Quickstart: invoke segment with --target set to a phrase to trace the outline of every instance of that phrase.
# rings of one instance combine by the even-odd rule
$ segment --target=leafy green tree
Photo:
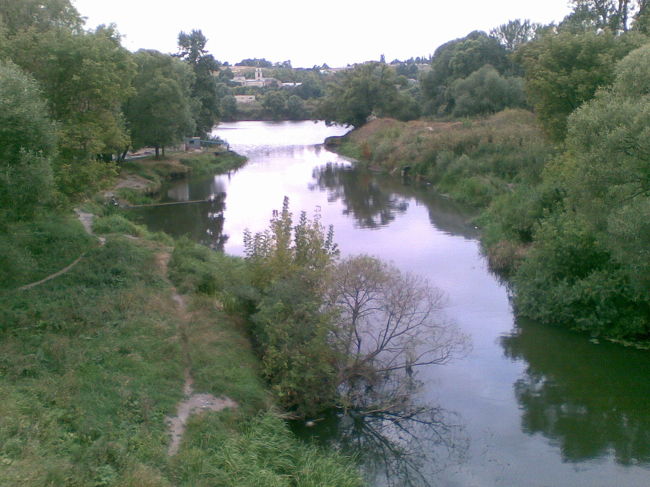
[[[527,95],[537,114],[540,122],[545,131],[553,140],[560,141],[565,138],[567,117],[586,101],[592,99],[598,88],[609,85],[613,82],[616,62],[646,41],[641,35],[631,33],[619,36],[606,32],[599,34],[592,32],[577,34],[565,32],[555,35],[549,34],[536,41],[527,44],[517,51],[516,58],[525,68],[525,80]]]
[[[526,103],[523,79],[515,77],[509,78],[502,77],[491,65],[485,65],[466,78],[457,80],[451,85],[451,93],[455,101],[453,115],[460,116],[495,113],[506,108],[524,107]]]
[[[532,251],[517,273],[517,305],[521,313],[547,323],[567,325],[598,335],[639,340],[650,339],[650,252],[650,235],[647,217],[650,213],[650,127],[650,45],[629,53],[616,67],[616,79],[611,87],[600,91],[593,100],[587,102],[568,118],[567,152],[559,161],[547,169],[547,178],[564,189],[566,210],[553,213],[542,221],[534,236]]]
[[[494,38],[508,51],[513,52],[521,46],[531,41],[536,37],[537,33],[543,26],[538,23],[534,23],[527,19],[523,20],[519,19],[515,19],[490,30],[490,36]]]
[[[304,104],[303,100],[299,96],[295,95],[290,95],[287,100],[286,111],[287,117],[291,120],[301,120],[305,118],[307,114]]]
[[[262,105],[264,109],[271,118],[278,121],[284,117],[287,109],[287,97],[285,92],[277,90],[273,90],[267,92],[262,99]]]
[[[81,16],[69,0],[0,0],[0,24],[10,37],[23,30],[32,29],[41,32],[56,28],[65,28],[71,31],[80,32],[83,24]]]
[[[324,84],[320,77],[316,75],[311,75],[302,81],[301,85],[295,88],[294,91],[295,94],[305,100],[312,98],[319,98],[323,96],[325,91]]]
[[[25,70],[33,75],[42,86],[54,119],[59,123],[60,137],[60,155],[67,160],[86,160],[99,154],[115,152],[127,144],[128,136],[125,131],[121,111],[122,102],[131,94],[131,81],[135,70],[135,66],[128,51],[120,46],[119,36],[113,28],[100,26],[95,32],[75,34],[65,30],[55,30],[44,33],[29,31],[15,37],[11,43],[12,59]]]
[[[264,58],[247,58],[235,64],[235,66],[245,66],[254,67],[269,68],[273,67],[273,62],[269,61]]]
[[[485,65],[490,63],[500,74],[509,74],[513,68],[508,58],[506,49],[494,38],[481,31],[475,31],[463,38],[450,41],[436,49],[431,63],[432,69],[422,77],[422,91],[430,106],[430,111],[437,113],[452,113],[454,106],[454,101],[450,89],[455,80],[465,78]]]
[[[320,107],[321,114],[327,121],[350,125],[357,127],[363,125],[371,114],[379,116],[391,116],[391,107],[395,107],[395,101],[398,95],[398,91],[396,87],[396,76],[394,70],[384,63],[371,62],[356,66],[350,70],[344,71],[336,81],[328,86],[328,92]]]
[[[192,113],[191,87],[194,79],[194,74],[188,65],[171,56],[156,51],[140,50],[134,56],[139,69],[133,83],[136,92],[127,102],[124,109],[131,135],[133,147],[153,146],[156,150],[156,157],[160,156],[158,150],[181,141],[184,136],[191,134],[194,128]]]
[[[325,231],[317,215],[313,220],[309,220],[303,212],[295,225],[289,206],[288,198],[285,197],[282,210],[274,213],[269,229],[254,235],[247,231],[244,236],[246,259],[252,274],[252,281],[262,295],[253,318],[253,335],[262,359],[262,372],[282,405],[300,415],[314,414],[335,404],[336,395],[332,351],[327,343],[330,321],[329,316],[321,312],[323,287],[327,271],[338,254],[338,250],[333,241],[333,230]]]
[[[56,145],[56,133],[55,126],[48,117],[48,111],[40,90],[33,80],[12,63],[0,63],[0,221],[4,219],[21,219],[30,218],[38,206],[47,203],[53,195],[54,189],[51,161]]]
[[[602,238],[612,253],[624,262],[633,272],[635,280],[650,286],[650,261],[649,257],[650,239],[644,219],[650,205],[650,74],[650,44],[632,52],[617,65],[617,77],[611,89],[600,92],[593,101],[585,105],[570,117],[567,140],[568,158],[561,176],[566,179],[569,200],[591,223],[595,230],[604,234]]]
[[[222,120],[230,121],[235,120],[238,111],[237,108],[237,103],[235,97],[232,95],[226,95],[220,99],[220,111]]]
[[[188,34],[182,31],[178,37],[178,44],[179,50],[177,56],[190,65],[194,72],[195,77],[192,86],[192,97],[198,102],[196,105],[197,109],[194,115],[196,122],[196,135],[205,136],[210,133],[218,119],[219,113],[219,98],[214,73],[219,71],[220,65],[206,49],[207,39],[200,30],[193,30]]]
[[[560,25],[561,29],[592,31],[600,29],[607,29],[614,33],[623,32],[627,31],[630,26],[630,22],[636,17],[643,14],[647,6],[647,2],[643,1],[629,0],[572,0],[573,12],[567,16]]]
[[[31,29],[20,32],[9,40],[8,49],[11,59],[40,83],[59,132],[59,144],[55,167],[59,188],[68,195],[84,189],[92,191],[112,167],[108,165],[98,163],[99,158],[105,159],[127,147],[129,138],[126,131],[121,108],[123,103],[131,93],[131,83],[135,68],[131,54],[121,46],[119,36],[113,27],[100,26],[93,32],[76,33],[64,28],[41,32]]]

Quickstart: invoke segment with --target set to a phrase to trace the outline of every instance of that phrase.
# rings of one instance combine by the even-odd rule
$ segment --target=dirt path
[[[205,411],[220,411],[226,408],[234,408],[238,407],[236,402],[225,396],[217,397],[210,394],[194,392],[194,383],[191,373],[191,365],[192,359],[189,349],[187,333],[187,326],[192,316],[187,310],[185,299],[172,286],[172,299],[175,301],[179,317],[178,331],[180,336],[186,365],[184,374],[185,378],[183,389],[184,399],[178,404],[175,416],[166,418],[171,439],[167,455],[172,456],[178,453],[181,441],[186,428],[187,422],[191,415],[201,413]],[[158,264],[166,277],[171,256],[168,252],[163,252],[156,255]]]
[[[30,289],[58,277],[66,273],[76,266],[84,257],[86,253],[84,252],[70,264],[64,268],[38,281],[24,285],[18,288],[20,290],[25,290]],[[93,214],[84,212],[78,209],[74,209],[77,215],[84,228],[88,234],[95,236],[92,230],[92,223],[94,216]],[[104,245],[106,240],[104,237],[97,237],[100,245]]]

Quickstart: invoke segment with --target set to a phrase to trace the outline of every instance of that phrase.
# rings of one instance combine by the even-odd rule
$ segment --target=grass
[[[410,168],[411,175],[431,183],[441,192],[462,203],[481,208],[488,206],[496,197],[511,190],[513,185],[538,182],[545,162],[551,157],[553,150],[544,140],[532,114],[523,110],[507,110],[484,119],[449,122],[416,121],[405,123],[387,119],[378,119],[352,132],[340,148],[343,153],[373,167],[396,173],[406,167]]]
[[[192,174],[196,175],[211,174],[223,174],[238,169],[246,163],[246,158],[230,151],[216,153],[200,153],[187,157],[180,158],[181,163],[190,168]]]
[[[224,152],[169,153],[163,158],[157,160],[153,156],[122,162],[120,174],[121,179],[127,181],[127,186],[118,188],[115,192],[118,198],[131,204],[147,204],[155,202],[155,194],[159,192],[165,181],[184,178],[190,175],[223,174],[237,169],[244,165],[247,159],[231,151],[222,151]],[[130,181],[136,187],[128,187]]]
[[[70,216],[50,217],[51,227],[40,221],[22,225],[23,233],[3,238],[5,249],[17,253],[25,242],[32,242],[33,276],[42,273],[40,261],[54,268],[80,250],[88,250],[84,259],[68,273],[25,292],[12,288],[17,282],[6,277],[0,300],[0,486],[136,487],[181,485],[186,486],[359,486],[359,475],[349,459],[303,444],[294,437],[272,407],[269,395],[257,373],[259,366],[241,322],[223,309],[222,299],[230,295],[231,279],[222,276],[237,276],[241,261],[217,256],[206,248],[180,243],[171,264],[173,278],[189,295],[187,316],[179,311],[172,297],[172,286],[161,268],[159,254],[172,251],[170,239],[150,234],[109,210],[95,221],[94,230],[107,236],[106,245],[99,247]],[[170,459],[166,454],[169,442],[165,417],[173,414],[182,396],[183,374],[189,354],[195,391],[229,396],[239,403],[238,409],[192,416],[178,455]],[[213,278],[218,282],[198,289]],[[90,202],[85,208],[102,210]]]
[[[86,234],[80,222],[73,215],[52,214],[27,222],[9,223],[0,234],[0,290],[15,288],[25,284],[39,280],[65,267],[73,261],[81,254],[91,249],[96,243],[96,239]]]

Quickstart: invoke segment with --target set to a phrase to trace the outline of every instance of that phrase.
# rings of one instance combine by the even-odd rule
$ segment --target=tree
[[[371,62],[356,66],[342,73],[340,78],[328,86],[328,92],[320,107],[321,114],[327,121],[350,125],[357,127],[363,125],[371,114],[379,116],[391,116],[391,111],[389,107],[394,107],[398,92],[396,85],[396,76],[392,68],[383,63]]]
[[[124,109],[130,131],[133,148],[152,146],[156,148],[156,157],[159,157],[159,149],[181,141],[183,137],[192,133],[194,126],[192,115],[191,87],[195,76],[188,65],[168,55],[155,51],[140,50],[134,56],[139,69],[133,83],[136,92],[127,102]]]
[[[513,52],[521,46],[531,41],[536,37],[537,33],[543,26],[538,23],[534,23],[527,19],[524,20],[516,19],[490,30],[490,36],[494,38],[508,51]]]
[[[287,117],[291,120],[301,120],[305,118],[307,114],[304,104],[303,100],[299,96],[295,95],[291,95],[287,100],[286,111]]]
[[[226,121],[231,121],[236,119],[237,111],[237,105],[236,98],[232,95],[227,95],[222,97],[220,101],[220,108],[221,118]]]
[[[466,347],[467,339],[452,325],[445,322],[441,315],[445,300],[441,291],[429,286],[427,282],[416,276],[402,273],[395,267],[365,255],[344,259],[331,271],[325,307],[335,318],[329,341],[336,354],[337,383],[346,407],[357,407],[361,404],[374,410],[388,410],[402,404],[409,399],[413,391],[412,379],[416,368],[426,365],[444,364]]]
[[[629,29],[631,20],[640,15],[644,14],[647,4],[644,0],[639,1],[631,0],[571,0],[574,9],[572,13],[568,15],[560,25],[560,29],[581,30],[588,30],[595,31],[599,29],[607,29],[614,33],[625,32]]]
[[[190,34],[181,31],[178,37],[178,56],[192,67],[195,76],[192,86],[192,96],[197,102],[194,117],[196,121],[196,133],[200,136],[205,136],[211,132],[219,116],[219,98],[215,79],[213,73],[219,70],[220,65],[206,49],[207,39],[200,30],[192,30]]]
[[[512,70],[512,64],[508,59],[506,49],[494,38],[481,31],[475,31],[463,38],[450,41],[436,49],[431,64],[432,70],[422,77],[422,90],[423,94],[430,104],[430,111],[437,113],[452,113],[454,105],[454,101],[450,91],[451,86],[455,80],[465,78],[486,64],[490,64],[501,74],[509,74]]]
[[[279,120],[284,117],[287,107],[287,96],[283,91],[275,90],[267,92],[262,99],[262,105],[265,110],[273,120]]]
[[[650,299],[648,295],[650,284],[650,235],[647,217],[650,213],[650,143],[650,45],[629,53],[615,68],[616,78],[611,88],[600,90],[594,99],[586,102],[569,117],[565,155],[546,170],[546,178],[562,189],[565,195],[564,208],[544,218],[535,231],[532,248],[515,277],[517,292],[516,304],[520,313],[542,322],[567,326],[586,331],[593,335],[646,341],[650,336]]]
[[[608,32],[600,34],[589,32],[578,34],[563,32],[559,34],[549,34],[520,48],[515,55],[518,62],[522,64],[525,70],[525,82],[527,95],[537,114],[543,129],[553,140],[562,141],[566,134],[566,122],[569,115],[585,102],[593,98],[598,88],[609,85],[613,82],[615,63],[645,41],[645,37],[632,33],[616,36]]]
[[[12,59],[25,70],[33,75],[42,86],[54,119],[59,122],[60,138],[60,155],[68,160],[81,161],[106,153],[116,152],[126,145],[128,137],[125,131],[120,107],[131,92],[131,82],[135,66],[128,51],[121,47],[119,37],[114,28],[99,26],[95,32],[76,34],[63,30],[50,31],[43,33],[28,31],[14,38],[10,45]]]
[[[79,33],[83,24],[81,16],[69,0],[0,0],[0,31],[3,27],[10,37],[23,30],[32,29],[41,32],[53,29],[64,28]]]
[[[590,102],[570,116],[567,144],[570,153],[561,176],[566,178],[568,198],[602,236],[601,241],[605,242],[612,254],[625,264],[631,273],[635,282],[650,286],[650,239],[645,218],[650,208],[650,99],[650,46],[646,45],[630,53],[616,66],[616,78],[611,89],[602,91]]]
[[[516,77],[507,78],[503,77],[490,65],[485,65],[466,78],[457,80],[451,85],[451,92],[454,102],[453,116],[462,116],[495,113],[506,108],[526,107],[523,79]]]
[[[252,334],[262,360],[262,371],[281,405],[299,415],[310,415],[331,407],[336,403],[336,387],[332,365],[332,353],[327,343],[329,327],[329,317],[321,311],[321,298],[327,270],[339,252],[333,241],[333,229],[324,230],[317,215],[310,221],[304,211],[295,225],[290,211],[288,198],[284,198],[282,211],[275,211],[269,227],[266,231],[254,234],[245,231],[244,244],[247,262],[252,274],[252,282],[261,295],[252,318]]]
[[[21,219],[30,218],[38,206],[47,203],[54,193],[54,185],[50,158],[55,154],[56,138],[55,126],[48,117],[48,111],[40,90],[33,80],[12,63],[0,63],[0,221],[4,219]]]

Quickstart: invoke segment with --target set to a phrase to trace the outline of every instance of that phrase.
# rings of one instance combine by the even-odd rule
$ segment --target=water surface
[[[438,429],[435,441],[424,442],[415,458],[410,458],[432,485],[455,486],[650,486],[650,354],[607,343],[593,343],[580,335],[531,323],[515,323],[506,287],[488,271],[469,212],[425,188],[352,168],[350,162],[320,145],[326,136],[344,134],[345,129],[312,122],[243,122],[221,125],[214,133],[229,141],[233,149],[249,157],[248,165],[235,173],[174,183],[166,192],[166,200],[188,201],[215,195],[215,203],[161,207],[140,212],[147,225],[178,235],[183,234],[231,254],[243,254],[243,230],[261,231],[267,227],[273,209],[279,209],[286,194],[295,215],[301,210],[319,213],[325,224],[334,224],[336,240],[343,254],[368,253],[393,262],[401,269],[423,275],[448,295],[447,315],[472,339],[472,352],[448,365],[429,367],[419,375],[426,385],[417,399],[435,409]],[[366,446],[373,444],[349,434],[354,428],[331,418],[302,433],[326,440]],[[382,458],[377,455],[377,463],[366,467],[374,485],[382,485]],[[392,484],[403,485],[406,481],[393,474]],[[374,425],[379,431],[386,425],[380,422]]]

